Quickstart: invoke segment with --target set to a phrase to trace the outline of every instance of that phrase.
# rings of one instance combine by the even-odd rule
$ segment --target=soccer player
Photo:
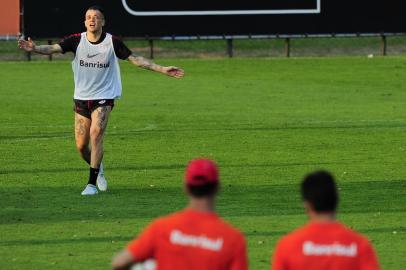
[[[81,195],[94,195],[98,193],[96,186],[102,191],[107,190],[107,182],[104,176],[102,161],[103,155],[103,139],[109,117],[114,105],[114,100],[120,98],[122,89],[118,59],[127,60],[138,67],[162,73],[172,77],[179,78],[184,76],[184,70],[172,66],[166,67],[158,65],[142,57],[134,55],[120,40],[108,33],[104,32],[105,18],[103,9],[98,6],[92,6],[86,11],[84,24],[86,28],[86,32],[71,35],[61,40],[58,44],[37,46],[29,37],[27,41],[21,38],[18,42],[19,47],[25,51],[48,55],[59,53],[73,52],[75,56],[72,64],[75,84],[74,97],[75,125],[75,134],[76,146],[82,157],[90,166],[90,171],[88,183]]]
[[[241,233],[223,221],[214,211],[216,197],[219,186],[219,176],[217,166],[213,161],[205,159],[195,159],[189,163],[185,173],[185,190],[189,198],[189,203],[186,209],[168,216],[160,218],[151,223],[147,228],[120,253],[114,258],[112,263],[113,269],[129,269],[134,262],[142,262],[148,259],[155,259],[159,270],[171,269],[182,270],[242,270],[247,269],[247,260],[245,240]]]
[[[325,171],[317,171],[306,176],[303,181],[301,187],[301,191],[305,209],[310,219],[309,223],[284,237],[279,242],[274,253],[272,265],[272,270],[296,270],[301,269],[324,270],[377,270],[380,268],[374,251],[372,246],[366,238],[355,232],[336,220],[336,209],[338,201],[338,194],[335,182],[331,174]]]

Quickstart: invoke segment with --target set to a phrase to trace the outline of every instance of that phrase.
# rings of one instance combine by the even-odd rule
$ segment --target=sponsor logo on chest
[[[92,58],[100,54],[101,53],[91,54],[88,53],[87,56],[87,58]]]
[[[79,63],[80,67],[90,68],[101,69],[106,69],[110,67],[110,47],[106,44],[99,44],[96,48],[86,47],[82,47],[81,51],[79,52],[78,53],[79,59]]]
[[[104,63],[98,61],[96,62],[89,62],[84,60],[80,60],[79,63],[81,67],[96,68],[100,68],[102,69],[109,68],[110,64],[110,62]]]

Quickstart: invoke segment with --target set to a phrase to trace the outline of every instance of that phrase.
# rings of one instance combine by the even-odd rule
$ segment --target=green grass
[[[291,38],[291,56],[297,57],[322,56],[366,56],[370,54],[381,55],[381,47],[382,45],[380,37],[369,37],[347,38],[340,37],[336,38]],[[154,40],[154,56],[159,59],[166,58],[222,58],[227,57],[225,40]],[[284,39],[235,39],[233,42],[234,56],[239,57],[285,57]],[[0,41],[0,60],[26,60],[25,54],[17,48],[16,41]],[[387,39],[387,55],[402,55],[406,54],[406,36],[389,36]],[[125,44],[137,54],[149,57],[150,53],[149,42],[146,40],[137,40],[126,38],[124,40]],[[54,55],[53,60],[71,60],[71,54]],[[32,60],[47,60],[48,56],[38,55],[32,55]],[[46,40],[38,40],[36,44],[48,44]],[[58,42],[60,38],[56,38],[52,42]]]
[[[218,201],[218,212],[227,220],[242,230],[247,237],[251,269],[267,269],[275,243],[284,234],[306,222],[297,188],[303,175],[311,170],[322,168],[330,170],[336,175],[341,193],[340,220],[369,237],[375,246],[383,269],[406,269],[404,251],[406,247],[406,76],[406,57],[377,58],[305,58],[297,59],[167,60],[159,62],[185,67],[187,76],[181,81],[134,68],[127,63],[122,63],[123,97],[116,105],[111,117],[105,141],[105,166],[110,185],[109,192],[90,198],[81,197],[80,193],[86,183],[88,170],[74,148],[72,100],[73,85],[70,62],[0,63],[0,96],[2,111],[0,116],[0,245],[1,269],[107,269],[114,253],[119,250],[155,217],[181,209],[186,201],[181,191],[184,165],[193,157],[203,156],[215,159],[221,166],[222,191]]]

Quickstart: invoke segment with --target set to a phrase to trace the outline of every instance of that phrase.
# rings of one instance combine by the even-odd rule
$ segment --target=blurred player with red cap
[[[306,176],[301,185],[301,191],[305,209],[310,219],[309,223],[284,237],[277,245],[274,255],[272,266],[273,270],[300,270],[304,269],[319,270],[379,270],[380,268],[373,248],[369,241],[363,236],[357,233],[336,220],[336,209],[338,202],[338,194],[335,182],[332,175],[325,171],[317,171]]]
[[[121,252],[114,258],[112,263],[113,269],[129,269],[135,262],[142,262],[149,259],[155,259],[158,270],[172,269],[183,270],[201,270],[205,269],[218,270],[247,270],[247,263],[246,246],[244,236],[237,230],[222,220],[215,212],[215,200],[219,187],[219,175],[217,166],[213,161],[206,159],[195,159],[190,162],[185,173],[185,190],[189,198],[189,203],[186,209],[158,219],[153,222]]]

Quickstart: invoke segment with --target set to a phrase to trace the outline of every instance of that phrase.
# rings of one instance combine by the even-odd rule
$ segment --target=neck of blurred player
[[[100,38],[102,34],[102,28],[99,29],[94,31],[90,31],[88,30],[86,34],[87,38],[90,42],[95,42],[99,41]]]
[[[304,208],[311,222],[332,222],[336,221],[336,213],[335,211],[317,212],[314,208],[311,203],[307,202],[304,202]]]
[[[332,222],[336,221],[336,213],[334,212],[320,212],[310,211],[308,214],[309,218],[311,222]]]
[[[202,198],[190,197],[189,203],[187,208],[190,209],[201,212],[215,212],[215,201],[214,197],[210,197],[208,198],[206,197]]]

